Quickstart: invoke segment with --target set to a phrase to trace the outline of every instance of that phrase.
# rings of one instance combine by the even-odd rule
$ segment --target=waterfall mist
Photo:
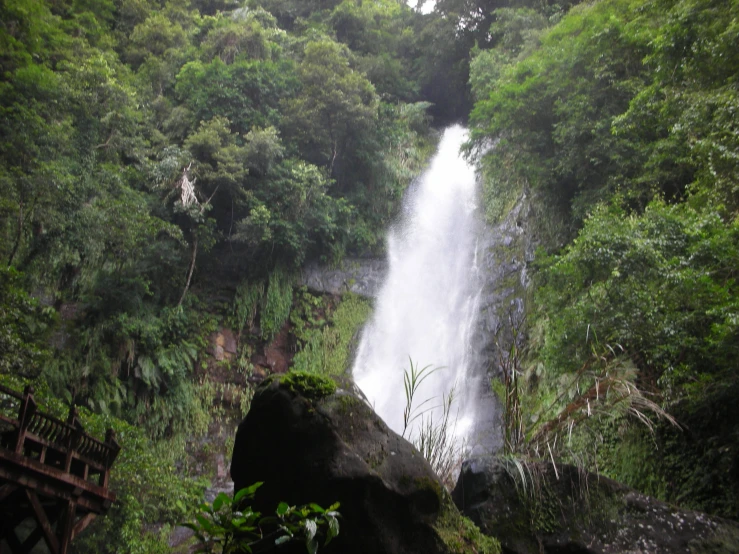
[[[456,419],[455,435],[474,443],[473,433],[475,416],[482,388],[479,366],[471,341],[479,315],[478,305],[483,282],[477,267],[476,244],[481,225],[476,204],[477,189],[475,170],[461,157],[460,148],[467,137],[467,131],[458,125],[446,129],[430,166],[408,191],[405,198],[401,220],[390,230],[388,240],[389,273],[377,298],[374,315],[364,330],[353,369],[355,380],[383,420],[398,433],[403,432],[403,414],[406,402],[403,381],[404,371],[410,367],[409,358],[420,368],[429,365],[442,367],[425,380],[418,390],[413,406],[433,409],[424,415],[440,422],[442,398],[454,388],[456,399],[452,407],[452,419]],[[411,437],[418,431],[411,429]]]

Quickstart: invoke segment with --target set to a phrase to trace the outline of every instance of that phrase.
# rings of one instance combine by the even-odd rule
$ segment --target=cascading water
[[[355,380],[383,420],[398,433],[403,433],[403,415],[406,402],[403,377],[412,360],[420,368],[429,365],[441,368],[429,376],[419,387],[413,406],[424,408],[437,407],[423,415],[440,422],[442,398],[454,388],[456,400],[452,407],[452,419],[456,419],[454,435],[474,442],[473,432],[475,416],[482,386],[471,341],[479,313],[478,306],[482,283],[477,267],[476,244],[480,229],[476,206],[476,177],[474,169],[460,154],[460,148],[467,137],[467,131],[458,125],[446,130],[429,168],[409,190],[405,199],[402,219],[388,234],[389,273],[377,299],[374,315],[364,330],[353,369]]]

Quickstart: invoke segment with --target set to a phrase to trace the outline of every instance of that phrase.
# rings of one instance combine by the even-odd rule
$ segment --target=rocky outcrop
[[[335,294],[350,292],[366,297],[373,298],[377,295],[387,273],[387,260],[374,259],[348,258],[341,262],[338,267],[333,268],[312,264],[302,270],[301,284],[314,291]]]
[[[256,494],[254,506],[265,514],[273,512],[280,500],[294,505],[315,502],[327,506],[337,501],[341,503],[341,534],[324,552],[363,554],[427,554],[461,552],[498,552],[497,543],[485,537],[467,520],[461,517],[429,465],[415,448],[388,428],[374,412],[349,380],[345,378],[333,380],[310,373],[291,372],[265,381],[256,392],[249,413],[240,426],[236,436],[231,471],[236,491],[257,481],[265,482]]]
[[[237,352],[237,340],[232,330],[223,327],[217,332],[212,334],[209,338],[209,347],[208,351],[218,362],[226,359],[230,360],[234,358]]]
[[[496,375],[501,354],[504,356],[514,336],[513,327],[521,323],[524,315],[524,300],[529,279],[527,269],[528,264],[533,260],[535,247],[530,228],[531,206],[528,196],[524,193],[498,225],[487,226],[481,235],[478,247],[478,256],[481,272],[485,276],[480,304],[480,318],[475,337],[475,343],[484,359],[489,360],[491,368]],[[504,352],[499,352],[496,339],[504,348]]]
[[[475,267],[481,279],[478,307],[479,312],[470,342],[480,380],[484,385],[471,435],[474,439],[475,448],[473,452],[497,452],[503,445],[501,430],[501,405],[489,386],[490,379],[498,379],[501,375],[501,361],[507,357],[513,340],[517,340],[520,348],[525,334],[518,332],[524,319],[524,300],[529,280],[527,270],[528,264],[533,260],[534,244],[530,230],[532,213],[530,199],[523,193],[498,224],[482,226],[476,250]]]
[[[697,512],[682,510],[641,494],[612,480],[584,472],[573,466],[538,463],[524,464],[492,457],[479,457],[464,462],[453,497],[460,510],[477,524],[483,532],[500,538],[504,552],[519,554],[614,554],[618,553],[641,554],[727,554],[739,552],[739,524]]]

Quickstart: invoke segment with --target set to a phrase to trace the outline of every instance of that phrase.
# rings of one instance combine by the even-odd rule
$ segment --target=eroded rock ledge
[[[302,270],[301,284],[314,291],[335,294],[350,292],[370,298],[376,297],[387,274],[387,261],[383,259],[363,258],[346,258],[338,267],[332,268],[312,263]]]

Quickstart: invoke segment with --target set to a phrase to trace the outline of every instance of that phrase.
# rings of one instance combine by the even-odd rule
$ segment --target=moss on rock
[[[328,377],[315,373],[304,371],[294,371],[288,373],[281,377],[281,384],[285,386],[293,392],[301,395],[309,399],[316,400],[329,396],[335,393],[337,388],[336,383]]]
[[[451,553],[456,554],[501,554],[501,547],[499,541],[494,538],[484,535],[476,525],[469,519],[460,514],[448,493],[441,488],[442,507],[440,515],[434,527],[440,538]]]

